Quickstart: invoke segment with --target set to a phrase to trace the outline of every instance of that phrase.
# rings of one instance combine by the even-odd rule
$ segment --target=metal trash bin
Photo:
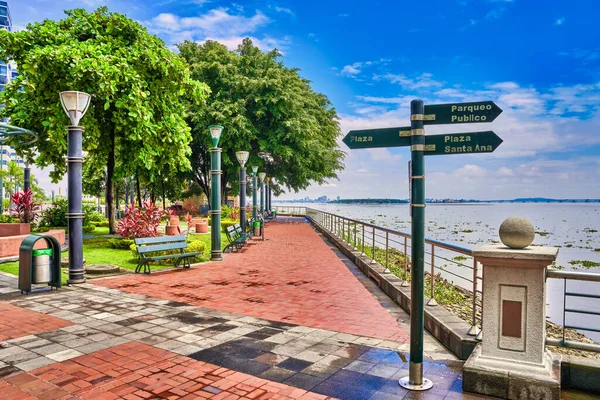
[[[261,234],[261,222],[259,221],[255,221],[254,220],[253,225],[254,236],[260,236]]]
[[[32,292],[32,284],[42,284],[46,283],[51,288],[61,288],[61,246],[57,239],[49,235],[31,234],[24,238],[19,248],[19,270],[18,285],[22,294],[28,294]],[[36,243],[41,240],[46,243],[47,249],[34,249]],[[35,290],[44,290],[42,287]]]
[[[51,281],[51,267],[50,260],[53,254],[52,249],[48,248],[49,249],[36,249],[32,251],[32,284],[38,284],[47,283]]]

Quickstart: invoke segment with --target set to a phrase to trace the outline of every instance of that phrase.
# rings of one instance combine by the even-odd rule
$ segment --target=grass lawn
[[[94,238],[84,239],[83,254],[87,264],[105,264],[116,265],[126,270],[134,271],[137,265],[137,259],[130,250],[112,249],[108,244],[108,238],[96,237]],[[200,240],[205,243],[205,249],[202,255],[192,262],[202,262],[210,260],[211,241],[210,234],[190,234],[188,241]],[[18,262],[0,264],[0,271],[18,276]],[[168,268],[172,268],[173,262],[163,262],[161,263],[152,263],[151,267],[153,271]],[[221,233],[222,249],[228,244],[225,234]],[[62,275],[63,284],[65,284],[68,276],[63,268]],[[61,257],[68,257],[68,252],[63,252]],[[106,228],[96,228],[100,230]]]

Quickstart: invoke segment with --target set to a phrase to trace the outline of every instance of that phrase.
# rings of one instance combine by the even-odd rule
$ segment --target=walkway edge
[[[464,321],[440,306],[430,307],[426,306],[424,322],[425,329],[461,360],[466,360],[470,355],[478,342],[471,336],[467,335],[470,326]],[[377,263],[371,263],[371,259],[360,255],[360,252],[353,250],[350,246],[316,223],[310,216],[306,216],[313,227],[321,233],[358,267],[364,274],[374,280],[382,291],[395,301],[402,308],[410,314],[410,287],[402,287],[400,278],[389,272],[384,272],[384,268]],[[429,300],[425,297],[425,304]]]

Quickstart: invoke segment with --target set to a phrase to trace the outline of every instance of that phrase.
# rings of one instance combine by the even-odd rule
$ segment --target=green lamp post
[[[247,161],[249,156],[249,152],[245,151],[236,151],[236,157],[240,165],[239,177],[240,177],[239,197],[240,219],[240,223],[242,232],[246,232],[247,227],[246,226],[246,172],[245,165]]]
[[[253,202],[253,221],[256,221],[258,217],[257,202],[257,176],[258,166],[252,166],[253,178],[252,186]]]
[[[221,193],[221,153],[222,149],[218,147],[219,140],[223,129],[223,126],[211,125],[209,129],[211,136],[213,146],[210,150],[211,156],[211,208],[210,212],[211,218],[211,261],[222,261],[221,240],[221,207],[220,203]]]
[[[264,195],[265,195],[264,191],[265,187],[265,183],[266,173],[262,172],[258,174],[258,176],[260,180],[260,212],[262,217],[264,214],[265,206],[264,202],[265,200]]]

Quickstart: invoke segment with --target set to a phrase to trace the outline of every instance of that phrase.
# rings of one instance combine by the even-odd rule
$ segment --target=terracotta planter
[[[180,227],[175,225],[167,225],[166,228],[166,232],[165,230],[166,235],[171,236],[175,236],[180,234]]]
[[[208,231],[208,224],[205,220],[203,223],[198,223],[195,225],[196,231],[196,233],[207,233]]]
[[[171,216],[170,219],[169,225],[174,226],[179,226],[179,223],[180,221],[178,216]]]
[[[30,223],[0,223],[0,237],[15,236],[22,235],[26,235],[30,233]]]
[[[206,220],[200,217],[193,217],[190,223],[191,226],[195,226],[197,224],[201,223],[206,222]]]

